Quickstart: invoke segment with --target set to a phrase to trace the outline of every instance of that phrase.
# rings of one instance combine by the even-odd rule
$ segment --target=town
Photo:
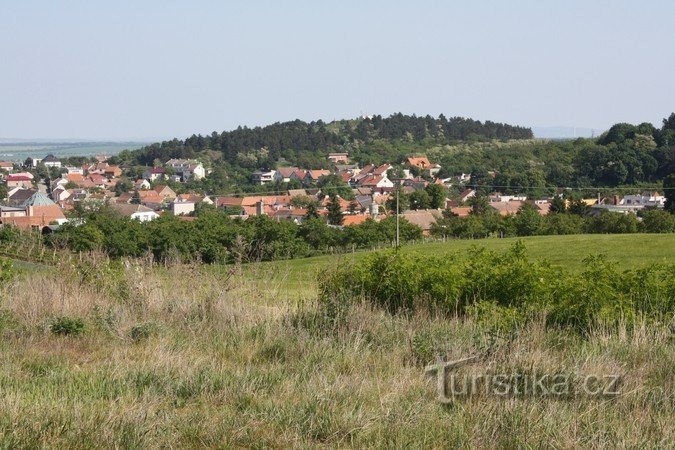
[[[254,185],[271,187],[269,192],[228,195],[210,195],[200,192],[177,193],[170,185],[180,186],[192,180],[201,180],[209,176],[212,171],[197,159],[168,159],[160,165],[139,169],[109,163],[105,156],[93,157],[89,163],[75,166],[65,164],[51,154],[41,159],[30,158],[22,164],[0,162],[0,178],[5,187],[0,216],[0,223],[24,229],[37,229],[47,234],[68,221],[68,213],[78,206],[107,205],[121,215],[144,222],[169,214],[189,220],[201,206],[208,205],[224,210],[232,217],[267,216],[278,221],[291,221],[300,225],[311,213],[325,218],[331,225],[340,227],[361,224],[370,218],[376,221],[397,214],[397,194],[407,199],[398,204],[399,216],[421,228],[425,235],[429,235],[434,224],[445,215],[467,217],[472,211],[472,201],[480,190],[486,195],[487,206],[501,216],[515,215],[526,205],[533,206],[540,215],[547,215],[556,197],[563,197],[564,189],[558,189],[557,195],[532,198],[524,193],[507,195],[485,186],[471,186],[471,173],[460,173],[448,178],[439,178],[440,165],[432,162],[425,156],[412,156],[397,164],[393,163],[360,165],[351,161],[348,153],[328,153],[325,169],[314,170],[282,165],[274,169],[259,169],[252,173],[250,181]],[[627,214],[664,207],[665,197],[656,191],[639,192],[623,195],[581,199],[592,215],[606,211]],[[342,219],[328,218],[331,199],[337,201]],[[273,190],[276,185],[290,187],[284,191]],[[139,171],[141,176],[129,178]]]

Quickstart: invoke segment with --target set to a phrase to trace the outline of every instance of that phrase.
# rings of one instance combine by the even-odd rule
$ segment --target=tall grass
[[[499,447],[667,447],[675,440],[674,351],[671,329],[646,322],[591,326],[585,336],[546,326],[544,319],[535,319],[505,330],[497,324],[466,317],[450,317],[428,308],[400,315],[360,301],[342,305],[339,314],[312,298],[280,303],[276,297],[283,289],[267,272],[268,265],[221,269],[181,264],[160,268],[133,261],[111,263],[101,258],[80,263],[64,263],[58,270],[24,273],[3,285],[0,310],[0,448],[205,447]],[[454,359],[476,354],[485,356],[460,372],[526,370],[550,372],[622,373],[622,395],[613,399],[497,398],[482,394],[445,405],[436,402],[435,382],[424,375],[424,366],[438,359]],[[86,324],[82,334],[55,334],[49,325],[56,318],[80,319]]]

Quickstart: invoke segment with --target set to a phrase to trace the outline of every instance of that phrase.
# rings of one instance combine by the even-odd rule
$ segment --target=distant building
[[[328,160],[336,164],[345,164],[349,162],[349,157],[348,153],[329,153],[328,158]]]
[[[163,178],[166,176],[166,169],[162,168],[150,168],[143,172],[142,177],[142,178],[147,180],[151,182],[153,182]]]
[[[117,203],[111,203],[109,206],[120,214],[142,222],[147,222],[155,219],[160,216],[153,210],[145,206],[137,204]]]
[[[407,161],[410,166],[415,167],[419,169],[428,173],[432,176],[434,176],[441,170],[441,166],[437,164],[432,164],[427,158],[423,156],[424,157],[409,157]]]
[[[75,174],[84,175],[84,169],[83,167],[67,166],[66,165],[67,174]]]
[[[256,184],[263,185],[274,181],[276,171],[274,170],[261,169],[256,171],[252,174],[252,182]]]
[[[10,225],[24,229],[41,229],[51,224],[64,224],[67,220],[60,207],[56,204],[44,194],[39,192],[34,192],[31,196],[18,207],[6,206],[0,206],[0,224],[5,225]]]
[[[47,167],[52,167],[61,168],[62,164],[61,161],[52,154],[48,154],[43,160],[42,158],[42,163]]]
[[[181,215],[187,215],[195,211],[195,203],[190,201],[174,201],[171,205],[172,214],[176,216]]]
[[[165,167],[173,169],[176,174],[180,177],[181,181],[185,182],[191,180],[198,180],[203,179],[206,175],[206,171],[203,165],[199,161],[190,159],[170,159],[165,163]]]
[[[6,182],[8,189],[19,187],[28,189],[32,187],[32,179],[25,175],[15,174],[11,174],[6,177]]]

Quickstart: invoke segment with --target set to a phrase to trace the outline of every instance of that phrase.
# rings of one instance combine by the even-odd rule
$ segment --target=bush
[[[523,244],[519,242],[509,251],[500,254],[479,249],[473,249],[467,258],[426,256],[389,251],[375,253],[356,263],[329,271],[320,283],[320,298],[327,310],[340,311],[354,301],[364,300],[388,311],[393,314],[423,309],[449,316],[470,314],[500,329],[511,329],[535,316],[547,314],[549,324],[567,325],[583,329],[595,323],[630,323],[639,318],[668,321],[675,310],[675,266],[653,265],[645,269],[619,272],[614,264],[599,255],[584,260],[585,267],[580,275],[572,274],[545,261],[530,262],[526,257]]]
[[[15,271],[12,263],[10,259],[0,257],[0,287],[10,281],[15,275]]]
[[[651,210],[649,211],[645,211],[642,215],[643,220],[640,226],[640,230],[647,233],[666,233],[675,232],[675,215],[663,210]]]
[[[65,316],[60,316],[53,319],[49,325],[49,328],[52,333],[56,335],[77,336],[83,334],[85,330],[85,323],[83,319],[79,318],[72,318]]]

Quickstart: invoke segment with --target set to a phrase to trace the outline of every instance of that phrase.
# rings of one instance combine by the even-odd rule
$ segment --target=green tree
[[[290,201],[290,205],[295,208],[305,209],[312,203],[316,204],[317,201],[312,197],[305,195],[298,195],[292,197]]]
[[[427,186],[425,190],[429,197],[429,208],[436,209],[441,209],[445,207],[445,202],[447,194],[446,188],[442,185],[432,183]]]
[[[541,227],[541,234],[546,235],[563,235],[578,234],[582,233],[583,224],[583,220],[580,216],[572,214],[562,214],[557,213],[553,214],[549,214],[543,218]]]
[[[666,211],[660,210],[655,210],[645,211],[642,215],[642,221],[640,224],[640,230],[647,233],[668,233],[675,232],[675,215],[670,214]]]
[[[514,220],[514,225],[518,236],[531,236],[537,234],[541,225],[542,218],[536,207],[526,202],[518,211]]]
[[[410,204],[410,208],[416,210],[422,209],[426,209],[430,207],[430,202],[431,200],[429,194],[424,190],[416,190],[408,195],[408,199]]]
[[[390,193],[389,197],[385,203],[386,210],[392,214],[396,214],[397,208],[397,193],[398,195],[399,213],[409,209],[410,205],[410,201],[409,196],[402,192],[401,186],[397,186],[395,190]]]
[[[114,191],[117,196],[121,195],[123,193],[131,191],[133,188],[133,186],[130,180],[126,178],[120,178],[116,183]]]
[[[333,174],[319,178],[317,185],[321,190],[324,195],[337,195],[348,200],[352,200],[354,196],[352,188],[338,176]]]
[[[328,213],[327,218],[329,224],[334,225],[340,226],[344,223],[344,218],[342,210],[337,195],[333,194],[329,196],[329,201],[327,205],[327,209]]]
[[[306,215],[306,219],[315,219],[319,218],[320,215],[319,215],[317,202],[311,202],[307,204],[306,208],[307,212]]]
[[[483,195],[476,194],[476,195],[468,199],[467,202],[472,209],[471,211],[471,215],[479,216],[483,216],[489,213],[492,208],[489,205],[488,198]]]
[[[590,210],[590,206],[585,203],[582,198],[574,198],[569,200],[569,204],[567,208],[569,213],[577,215],[581,217],[586,216]]]
[[[566,209],[566,204],[564,199],[561,196],[555,195],[552,199],[550,204],[549,213],[554,214],[565,213],[567,208]]]
[[[675,214],[675,173],[672,173],[663,180],[663,184],[664,194],[666,198],[665,206],[665,210]]]

